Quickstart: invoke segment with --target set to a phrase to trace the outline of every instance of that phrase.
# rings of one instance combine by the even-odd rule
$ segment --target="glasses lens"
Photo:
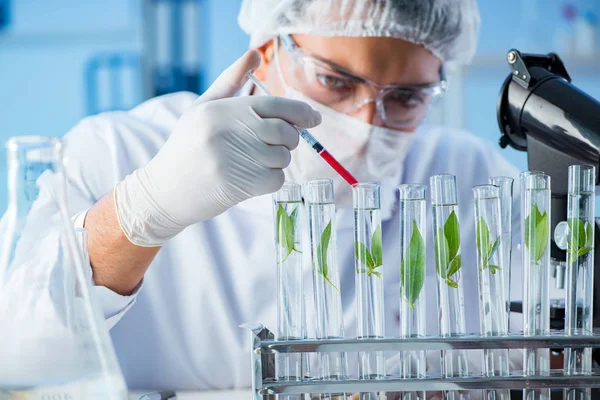
[[[396,126],[409,126],[419,122],[425,114],[431,101],[438,95],[436,90],[429,88],[391,88],[383,92],[381,98],[384,110],[384,119],[386,122]]]
[[[292,77],[295,89],[300,91],[312,99],[340,111],[344,111],[350,108],[356,103],[356,99],[359,83],[356,79],[346,76],[326,65],[318,60],[305,56],[300,59],[290,63],[290,74]]]

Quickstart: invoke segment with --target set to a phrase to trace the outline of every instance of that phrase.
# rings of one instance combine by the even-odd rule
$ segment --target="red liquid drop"
[[[319,153],[322,158],[339,174],[352,186],[358,184],[358,181],[350,173],[350,172],[343,167],[327,150],[323,150],[323,151]]]

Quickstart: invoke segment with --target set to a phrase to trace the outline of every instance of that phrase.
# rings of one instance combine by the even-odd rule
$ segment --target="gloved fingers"
[[[268,169],[263,172],[263,183],[261,187],[261,192],[256,195],[272,193],[277,191],[282,187],[285,180],[285,175],[282,169],[276,168],[274,169]]]
[[[224,71],[220,75],[213,83],[210,87],[195,103],[202,103],[213,100],[235,96],[247,81],[245,74],[249,71],[253,71],[260,65],[261,59],[260,54],[255,50],[250,50],[243,55]]]
[[[281,119],[273,118],[263,119],[262,126],[258,128],[256,133],[259,138],[264,142],[271,145],[281,145],[286,147],[290,150],[294,150],[298,146],[299,140],[299,135],[296,129],[287,122]]]
[[[238,101],[247,103],[255,112],[259,116],[264,119],[269,118],[279,118],[299,127],[306,128],[311,128],[321,124],[321,116],[319,112],[310,107],[307,103],[295,100],[272,96],[249,96],[242,98],[237,98]]]
[[[258,161],[264,166],[268,168],[281,169],[286,168],[290,164],[291,160],[291,155],[290,150],[283,146],[264,145],[264,149],[261,149],[261,157]]]

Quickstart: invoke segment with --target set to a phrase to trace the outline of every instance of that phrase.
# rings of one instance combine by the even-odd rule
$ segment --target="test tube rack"
[[[477,335],[467,335],[459,337],[389,338],[366,339],[274,340],[273,334],[261,324],[243,326],[251,331],[252,355],[251,354],[253,395],[256,400],[279,394],[305,394],[380,392],[479,390],[488,389],[555,389],[600,388],[600,368],[594,369],[591,375],[565,375],[562,370],[553,370],[549,376],[526,376],[514,373],[508,376],[498,376],[492,377],[477,375],[467,377],[445,378],[438,376],[428,376],[424,378],[404,379],[389,375],[383,379],[371,379],[321,380],[308,378],[301,381],[282,381],[275,378],[275,357],[277,353],[310,353],[376,351],[396,352],[415,350],[452,350],[457,349],[476,350],[504,348],[509,349],[538,348],[600,348],[600,330],[595,330],[592,336],[565,336],[563,332],[557,331],[547,336],[527,336],[519,335],[482,337]]]

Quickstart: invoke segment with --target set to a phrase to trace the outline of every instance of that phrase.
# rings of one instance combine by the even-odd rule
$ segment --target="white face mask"
[[[390,184],[394,190],[402,170],[403,162],[414,136],[413,133],[399,131],[372,125],[316,102],[288,86],[281,73],[277,57],[275,57],[276,66],[280,80],[285,88],[285,97],[306,102],[322,114],[322,124],[309,130],[333,156],[360,182],[382,182],[382,203],[384,203],[386,185],[383,181],[390,177],[394,182]],[[298,148],[292,152],[292,159],[289,167],[284,170],[287,180],[302,183],[315,179],[332,179],[334,183],[334,192],[337,205],[347,206],[352,204],[352,187],[324,161],[318,157],[313,149],[301,139]]]

